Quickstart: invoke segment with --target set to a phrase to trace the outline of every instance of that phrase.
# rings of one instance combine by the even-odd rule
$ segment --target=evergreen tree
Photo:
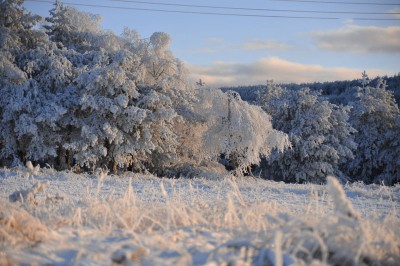
[[[48,35],[52,41],[58,44],[58,46],[64,47],[82,52],[86,50],[91,50],[98,40],[98,35],[103,32],[100,25],[101,16],[79,11],[75,8],[70,6],[65,6],[57,0],[54,5],[54,8],[50,10],[50,16],[45,19],[50,24],[44,25]]]
[[[357,88],[356,100],[352,103],[353,107],[351,114],[351,122],[358,132],[355,136],[355,140],[358,145],[354,161],[349,166],[349,173],[357,179],[368,183],[384,181],[386,184],[390,184],[399,179],[399,164],[398,157],[399,143],[398,143],[400,111],[392,93],[386,89],[386,83],[382,78],[378,83],[376,87],[366,86]],[[365,79],[363,74],[363,80]]]
[[[166,33],[155,33],[147,40],[142,38],[134,31],[126,28],[121,36],[117,36],[111,32],[103,32],[98,25],[98,18],[56,2],[55,8],[51,12],[51,17],[46,20],[51,23],[47,26],[48,33],[53,41],[57,42],[57,46],[70,48],[75,52],[68,55],[78,74],[69,87],[69,91],[74,92],[73,98],[77,100],[77,104],[71,105],[69,110],[70,118],[62,120],[69,133],[62,148],[72,152],[77,163],[90,168],[105,165],[112,169],[131,167],[138,169],[148,168],[153,171],[159,172],[176,160],[176,149],[180,133],[176,131],[176,123],[182,120],[186,109],[190,106],[189,100],[191,92],[186,85],[184,67],[172,54],[168,49],[170,38]]]
[[[266,171],[272,178],[293,182],[311,182],[322,183],[326,181],[326,176],[330,175],[334,175],[343,180],[347,180],[347,178],[340,169],[340,165],[353,158],[353,151],[356,146],[351,135],[356,131],[348,123],[350,108],[341,106],[337,106],[321,99],[319,94],[306,88],[298,91],[292,91],[284,89],[276,85],[270,81],[266,91],[261,93],[259,97],[264,110],[272,116],[273,124],[275,128],[288,134],[292,147],[286,150],[282,153],[273,153],[270,158]]]
[[[55,66],[54,61],[48,60],[52,55],[51,49],[52,45],[48,43],[45,34],[33,28],[41,18],[27,13],[22,7],[23,1],[8,1],[0,1],[0,55],[0,70],[2,78],[0,92],[2,96],[0,101],[1,127],[0,137],[1,141],[1,151],[0,156],[4,159],[11,160],[15,163],[29,159],[34,160],[39,160],[53,153],[53,143],[58,139],[57,134],[49,134],[47,127],[55,127],[55,121],[60,113],[65,112],[54,103],[51,88],[54,84],[50,84],[53,78],[55,78],[48,65]],[[54,113],[51,117],[45,112]]]

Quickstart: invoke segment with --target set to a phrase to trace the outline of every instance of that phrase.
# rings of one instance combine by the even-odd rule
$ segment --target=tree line
[[[257,174],[265,178],[296,182],[325,182],[326,175],[334,175],[345,181],[383,182],[390,184],[399,181],[400,167],[398,135],[400,126],[399,110],[392,93],[386,89],[386,83],[382,79],[375,87],[369,86],[365,76],[362,84],[349,91],[346,104],[338,104],[328,101],[321,93],[306,88],[295,90],[282,87],[270,82],[259,90],[254,104],[243,101],[237,92],[206,88],[196,88],[188,81],[186,66],[169,51],[170,36],[166,33],[156,32],[144,39],[134,30],[126,27],[121,35],[102,29],[99,17],[56,2],[48,17],[42,18],[27,12],[22,6],[23,0],[0,0],[0,115],[1,123],[0,146],[0,162],[2,166],[13,167],[31,161],[38,164],[48,164],[59,170],[91,171],[100,166],[116,173],[122,171],[151,172],[162,176],[201,175],[207,170],[223,172],[230,169],[236,175]]]

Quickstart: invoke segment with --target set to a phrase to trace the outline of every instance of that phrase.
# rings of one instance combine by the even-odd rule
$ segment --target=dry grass
[[[48,229],[39,219],[34,217],[29,213],[23,209],[13,204],[3,201],[1,201],[0,208],[0,246],[6,247],[13,247],[20,244],[26,244],[33,245],[37,244],[46,240],[50,233]]]
[[[65,196],[37,195],[37,205],[5,203],[1,205],[0,234],[2,245],[24,246],[40,243],[43,249],[53,241],[64,242],[66,247],[74,246],[74,241],[82,241],[74,261],[80,260],[82,264],[95,262],[100,263],[106,258],[107,264],[116,259],[125,258],[123,263],[157,264],[164,265],[179,264],[183,265],[198,264],[220,265],[232,263],[236,265],[264,265],[272,262],[284,264],[293,261],[298,265],[396,265],[400,259],[400,226],[398,214],[395,207],[384,218],[366,217],[367,211],[354,209],[340,185],[334,182],[329,187],[308,185],[294,186],[256,180],[239,180],[227,177],[218,181],[202,180],[164,180],[151,177],[112,177],[100,175],[95,179],[91,179],[78,197],[64,191]],[[61,234],[50,234],[50,232],[75,232],[77,239]],[[15,260],[11,252],[0,257],[6,262]],[[100,247],[93,249],[91,244],[86,242],[92,236]],[[266,200],[261,193],[277,195],[276,199]],[[113,184],[123,184],[124,189],[112,189]],[[120,240],[107,240],[110,236]],[[49,197],[61,200],[49,201]],[[292,198],[297,205],[289,203]]]

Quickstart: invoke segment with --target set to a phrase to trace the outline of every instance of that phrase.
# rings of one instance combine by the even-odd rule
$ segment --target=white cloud
[[[264,84],[267,80],[272,79],[278,82],[293,82],[300,83],[304,82],[346,80],[350,80],[360,78],[362,70],[358,69],[335,67],[337,68],[329,68],[318,65],[308,65],[289,61],[276,57],[264,58],[251,63],[226,62],[222,61],[215,62],[208,66],[188,65],[190,76],[193,81],[201,79],[208,85],[213,87],[226,86],[232,86],[258,84]],[[372,77],[385,74],[380,70],[367,70],[368,75]]]
[[[263,40],[257,39],[245,43],[241,45],[240,46],[241,49],[248,50],[286,50],[291,48],[293,47],[284,43],[278,42],[274,40]]]
[[[215,48],[211,47],[205,47],[203,48],[192,49],[189,51],[193,54],[209,54],[216,53],[220,51],[220,49],[213,47]]]
[[[209,43],[223,43],[226,41],[222,38],[215,37],[211,37],[207,39],[206,42]]]
[[[234,51],[238,50],[253,51],[267,50],[271,51],[286,50],[293,48],[293,46],[271,39],[266,40],[256,39],[244,42],[239,44],[227,43],[224,39],[212,37],[207,39],[206,42],[209,46],[197,49],[193,49],[191,52],[196,54],[207,53],[216,53],[224,51]]]
[[[334,30],[310,33],[308,35],[312,37],[317,45],[320,49],[329,50],[337,52],[375,53],[379,52],[384,53],[400,53],[400,26],[381,27],[373,26],[366,26],[347,25]]]

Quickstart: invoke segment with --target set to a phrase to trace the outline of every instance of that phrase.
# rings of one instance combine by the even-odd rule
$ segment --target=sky
[[[279,83],[348,80],[360,78],[364,69],[370,77],[386,75],[390,76],[400,73],[400,0],[317,0],[313,1],[293,0],[156,0],[131,1],[127,0],[65,0],[65,4],[78,4],[73,6],[82,11],[101,15],[103,28],[121,34],[125,26],[138,31],[143,38],[149,38],[153,32],[166,32],[173,38],[170,48],[176,57],[183,61],[189,70],[191,81],[202,79],[209,87],[252,85],[264,84],[271,79]],[[50,1],[25,1],[24,7],[32,13],[47,16],[53,6]],[[197,13],[219,13],[236,15],[214,15]],[[151,11],[148,9],[174,11],[170,12]],[[363,20],[382,18],[394,20]],[[364,13],[391,13],[389,14],[366,14]],[[298,11],[318,11],[309,13]],[[192,13],[176,13],[175,11]]]

